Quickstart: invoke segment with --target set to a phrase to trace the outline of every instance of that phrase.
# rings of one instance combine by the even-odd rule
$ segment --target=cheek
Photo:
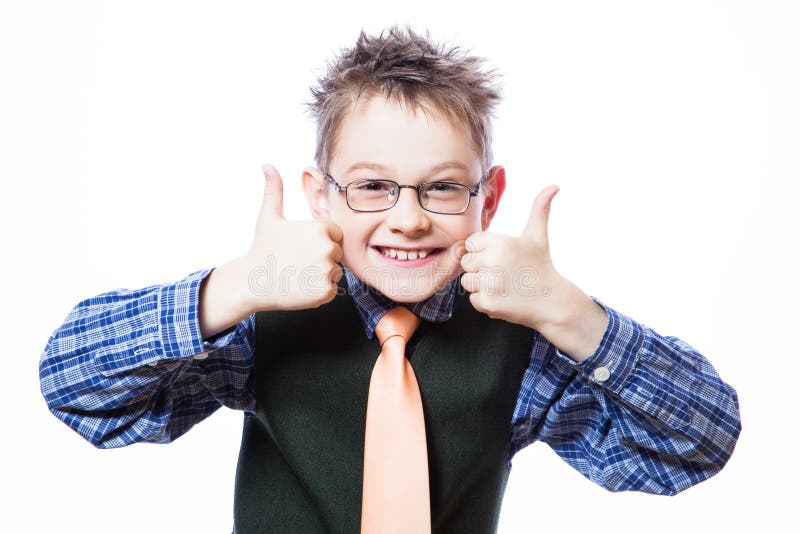
[[[331,199],[330,195],[326,196],[324,201],[327,205],[330,220],[340,225],[346,213],[343,211],[348,209],[345,204],[342,209],[342,204],[335,199]]]
[[[480,232],[482,228],[481,224],[480,217],[466,217],[457,221],[448,222],[447,224],[443,224],[441,227],[447,234],[450,238],[450,242],[454,243],[464,240],[475,232]]]
[[[354,216],[350,212],[347,214],[340,214],[335,218],[332,217],[332,222],[338,224],[342,231],[343,235],[343,247],[349,250],[364,249],[369,242],[376,225],[370,218]]]

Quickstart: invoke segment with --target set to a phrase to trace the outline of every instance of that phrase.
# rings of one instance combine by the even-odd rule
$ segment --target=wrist
[[[251,314],[254,310],[248,284],[248,271],[244,258],[238,258],[213,269],[203,281],[200,291],[200,313],[199,320],[204,340],[236,324]]]
[[[539,322],[537,330],[554,345],[577,362],[583,361],[595,352],[601,341],[608,324],[608,317],[605,309],[579,288],[573,284],[567,282],[566,286],[558,294],[554,291],[557,301],[549,307],[552,312],[550,316]]]
[[[243,317],[264,309],[263,299],[259,300],[257,282],[255,278],[263,267],[259,267],[255,261],[248,255],[237,257],[221,267],[224,271],[223,279],[225,286],[233,297],[234,301],[233,305]]]

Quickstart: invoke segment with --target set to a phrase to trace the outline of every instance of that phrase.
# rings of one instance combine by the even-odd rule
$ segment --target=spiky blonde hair
[[[362,30],[354,47],[342,49],[327,65],[327,70],[311,89],[313,99],[305,103],[308,110],[317,123],[315,162],[326,173],[335,149],[338,129],[347,113],[352,110],[361,96],[384,95],[387,100],[393,97],[412,110],[421,109],[424,113],[439,112],[455,127],[468,129],[481,160],[483,176],[492,165],[492,120],[495,108],[501,99],[500,87],[495,83],[499,76],[495,70],[483,71],[484,58],[468,55],[460,47],[431,42],[428,30],[423,36],[410,28],[395,25],[374,36],[368,35]]]

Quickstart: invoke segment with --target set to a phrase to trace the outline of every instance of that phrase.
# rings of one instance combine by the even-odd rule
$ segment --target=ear
[[[327,189],[325,186],[325,178],[322,172],[318,169],[314,167],[308,167],[304,169],[302,176],[302,184],[305,196],[313,218],[317,220],[329,220],[330,218],[327,194]]]
[[[501,198],[504,192],[506,185],[505,171],[503,166],[498,165],[491,168],[485,181],[481,189],[484,193],[481,217],[482,230],[486,231],[495,215]]]

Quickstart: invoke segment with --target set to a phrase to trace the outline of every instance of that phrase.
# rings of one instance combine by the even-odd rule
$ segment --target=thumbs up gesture
[[[265,181],[264,195],[256,226],[253,242],[245,257],[250,308],[255,311],[280,309],[291,310],[317,307],[333,299],[343,272],[338,263],[342,257],[341,243],[343,236],[341,228],[333,222],[320,220],[300,221],[287,221],[283,212],[283,184],[279,172],[270,165],[263,165]]]
[[[542,190],[535,198],[527,224],[521,235],[517,237],[481,231],[470,235],[464,244],[465,252],[460,260],[464,272],[460,283],[469,292],[472,306],[491,317],[527,326],[537,330],[558,347],[577,359],[588,357],[601,339],[606,323],[605,311],[577,287],[558,273],[553,265],[549,252],[548,223],[551,202],[559,190],[558,186],[550,185]]]
[[[338,263],[342,257],[342,229],[330,221],[286,221],[283,212],[283,185],[281,177],[274,167],[266,164],[263,169],[265,179],[263,200],[258,217],[253,242],[247,253],[211,270],[201,285],[199,299],[199,324],[202,337],[206,339],[236,324],[253,313],[260,311],[305,309],[319,306],[335,298],[343,272]]]

